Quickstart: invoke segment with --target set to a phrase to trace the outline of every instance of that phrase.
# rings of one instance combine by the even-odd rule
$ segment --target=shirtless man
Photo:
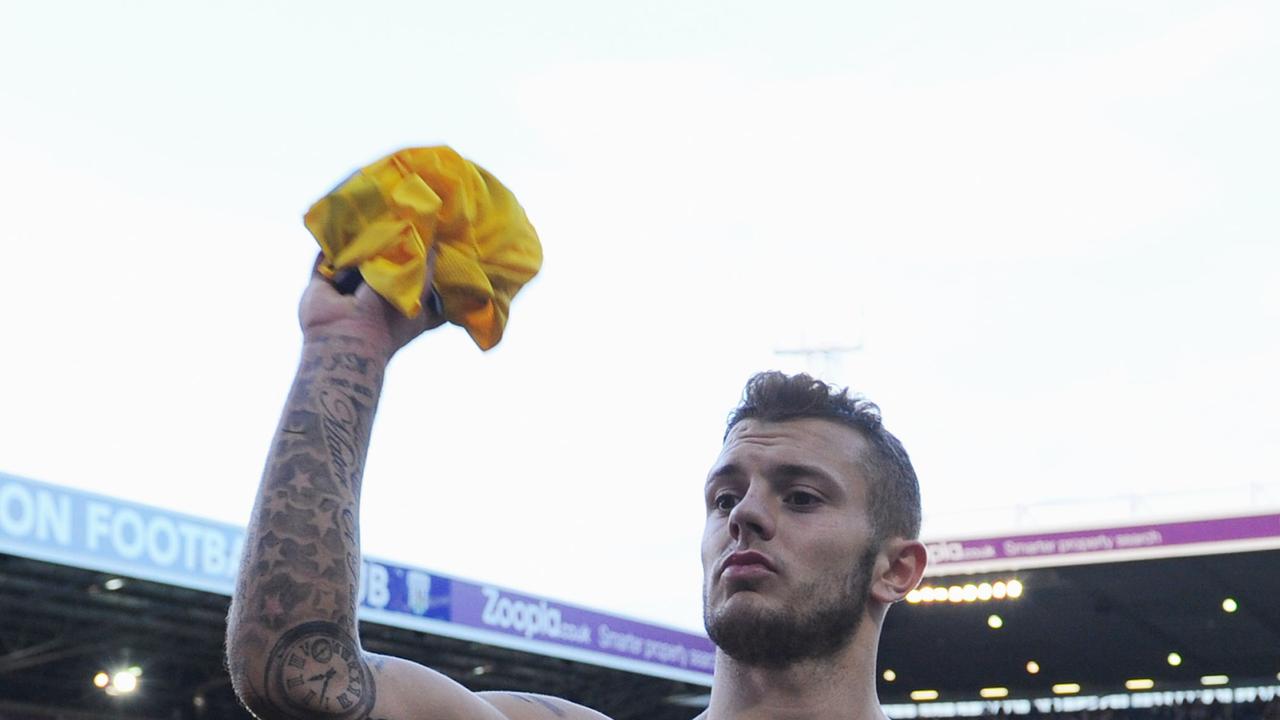
[[[710,704],[699,720],[883,720],[875,689],[876,651],[885,612],[918,584],[927,558],[919,540],[920,504],[916,478],[902,445],[880,425],[876,407],[807,378],[768,373],[752,378],[705,484],[706,522],[702,546],[705,627],[718,649]],[[345,296],[316,274],[303,296],[299,312],[304,339],[300,366],[272,446],[249,528],[228,627],[228,662],[235,690],[248,708],[262,720],[600,720],[605,715],[560,699],[516,693],[474,693],[439,673],[409,661],[363,652],[356,636],[356,601],[359,566],[358,502],[367,444],[386,365],[397,350],[443,321],[429,310],[413,320],[401,316],[364,285]]]

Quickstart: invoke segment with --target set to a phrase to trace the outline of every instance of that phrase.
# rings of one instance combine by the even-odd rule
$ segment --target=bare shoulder
[[[557,718],[568,720],[610,720],[607,716],[583,706],[558,698],[530,693],[508,692],[483,692],[477,694],[511,720],[553,720]]]

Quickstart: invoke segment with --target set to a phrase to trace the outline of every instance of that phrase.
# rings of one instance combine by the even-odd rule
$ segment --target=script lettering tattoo
[[[370,359],[351,352],[344,352],[342,353],[336,353],[330,356],[326,365],[327,370],[343,369],[355,371],[362,375],[367,374]]]
[[[322,411],[322,424],[325,440],[330,456],[331,468],[337,480],[345,486],[349,486],[358,481],[360,472],[359,463],[360,451],[357,446],[359,439],[359,423],[358,404],[346,393],[323,388],[316,396]]]
[[[373,391],[367,386],[340,378],[333,378],[328,381],[331,386],[340,388],[353,394],[358,395],[367,400],[373,400]]]

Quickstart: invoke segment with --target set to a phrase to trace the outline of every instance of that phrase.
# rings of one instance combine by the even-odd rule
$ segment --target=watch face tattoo
[[[375,696],[371,674],[355,641],[336,625],[328,622],[310,622],[295,628],[283,636],[270,656],[266,671],[265,683],[274,704],[291,717],[302,718],[326,717],[340,719],[366,718],[374,703]]]

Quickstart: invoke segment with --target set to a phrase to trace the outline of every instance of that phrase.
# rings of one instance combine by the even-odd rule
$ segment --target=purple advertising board
[[[556,656],[705,684],[709,683],[714,667],[714,645],[705,636],[497,587],[369,559],[364,562],[359,599],[362,615],[371,620]]]
[[[1280,547],[1280,513],[1235,517],[1181,521],[1108,528],[1036,533],[974,539],[928,541],[930,573],[956,571],[962,568],[983,568],[1092,562]]]
[[[568,604],[558,603],[474,583],[453,581],[452,623],[609,655],[619,658],[711,675],[714,665],[714,645],[704,636],[602,613]]]

